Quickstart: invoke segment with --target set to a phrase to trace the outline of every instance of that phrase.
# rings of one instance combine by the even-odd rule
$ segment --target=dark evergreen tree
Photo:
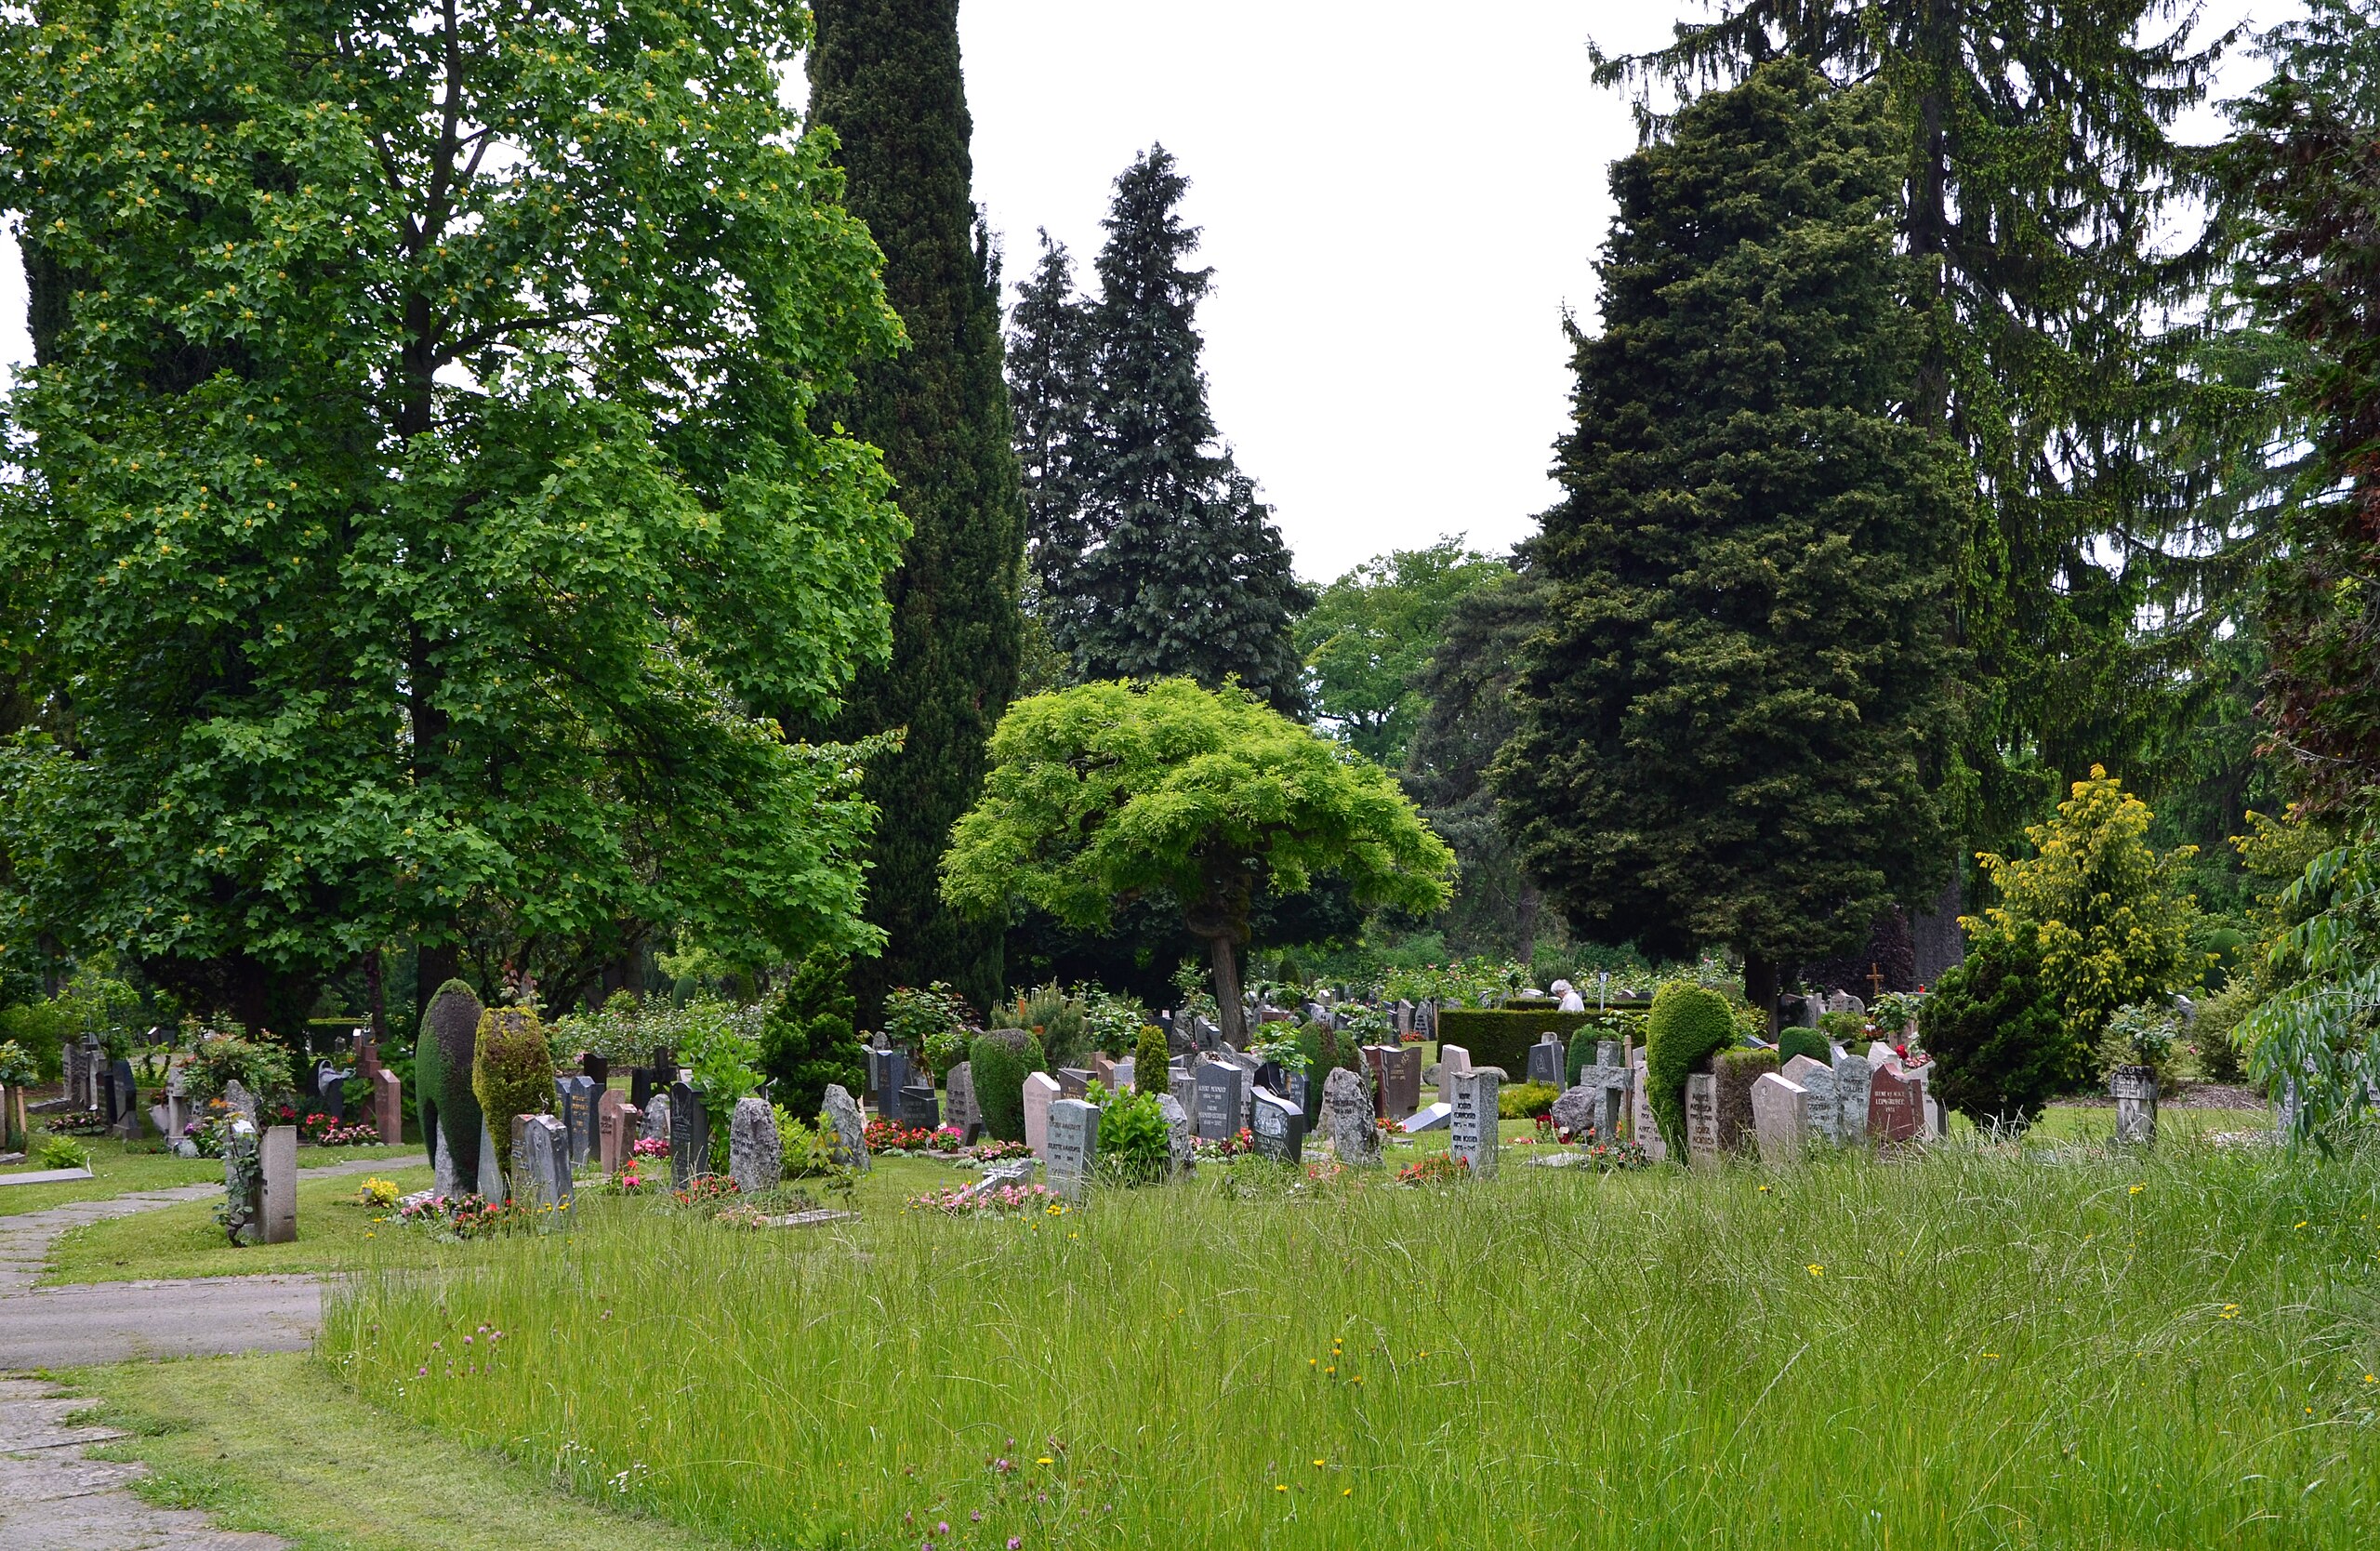
[[[1195,315],[1212,272],[1185,268],[1199,235],[1178,214],[1187,184],[1164,148],[1157,146],[1119,177],[1097,267],[1102,293],[1088,312],[1093,377],[1087,404],[1087,454],[1078,467],[1083,537],[1078,559],[1052,543],[1041,615],[1080,679],[1190,677],[1211,688],[1231,676],[1287,713],[1302,709],[1291,621],[1312,600],[1298,584],[1272,515],[1223,445],[1210,412]]]
[[[1092,372],[1091,345],[1086,307],[1075,291],[1073,261],[1063,245],[1052,242],[1043,231],[1041,257],[1029,278],[1019,286],[1008,347],[1008,380],[1016,450],[1026,496],[1027,610],[1038,617],[1042,598],[1063,585],[1079,564],[1088,541],[1082,487],[1087,462],[1087,414]]]
[[[861,1019],[872,1023],[886,988],[945,979],[980,1005],[1002,989],[998,930],[959,920],[939,904],[935,873],[952,824],[978,794],[988,736],[1013,692],[1019,654],[1024,511],[1003,378],[998,262],[972,203],[971,121],[965,99],[955,0],[815,0],[815,39],[808,54],[812,118],[840,137],[849,207],[865,219],[885,255],[884,287],[906,327],[909,347],[895,359],[864,365],[853,391],[822,411],[881,449],[914,531],[887,590],[893,609],[892,660],[884,669],[862,675],[828,735],[849,738],[906,726],[903,749],[873,761],[865,790],[881,812],[870,857],[868,916],[888,936],[883,955],[853,965]]]
[[[1577,935],[1666,958],[1725,943],[1744,954],[1748,997],[1773,1008],[1779,967],[1853,947],[1885,906],[1937,887],[1950,849],[1933,779],[1946,729],[1947,618],[1959,476],[1939,437],[1898,418],[1919,363],[1920,327],[1906,293],[1914,277],[1893,244],[1898,156],[1879,91],[1833,92],[1808,65],[1786,60],[1685,108],[1661,139],[1613,166],[1616,219],[1601,263],[1603,333],[1576,338],[1575,423],[1557,461],[1565,495],[1528,550],[1554,584],[1552,606],[1514,691],[1521,725],[1493,769],[1510,830]]]

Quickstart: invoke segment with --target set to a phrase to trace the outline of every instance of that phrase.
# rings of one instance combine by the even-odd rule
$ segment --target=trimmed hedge
[[[1495,1066],[1503,1069],[1513,1083],[1527,1080],[1527,1051],[1546,1032],[1557,1033],[1567,1044],[1573,1032],[1595,1020],[1593,1013],[1461,1009],[1445,1009],[1438,1014],[1437,1038],[1440,1043],[1452,1043],[1466,1049],[1474,1067]]]
[[[1685,982],[1671,982],[1659,988],[1646,1024],[1646,1099],[1672,1156],[1683,1161],[1687,1152],[1684,1122],[1683,1091],[1686,1078],[1706,1057],[1735,1045],[1737,1031],[1730,1003],[1716,993]]]
[[[455,1178],[466,1193],[476,1190],[483,1114],[472,1087],[477,1030],[485,1008],[470,987],[457,978],[440,985],[424,1013],[416,1047],[415,1074],[416,1107],[423,1144],[434,1164],[442,1133]]]
[[[1034,1071],[1046,1069],[1046,1056],[1038,1039],[1022,1029],[993,1030],[976,1039],[970,1047],[969,1056],[977,1106],[988,1134],[997,1140],[1022,1142],[1025,1138],[1022,1082]]]
[[[1826,1033],[1821,1029],[1789,1026],[1779,1035],[1777,1053],[1780,1066],[1790,1062],[1799,1055],[1806,1055],[1825,1065],[1831,1066],[1832,1061],[1832,1046]]]

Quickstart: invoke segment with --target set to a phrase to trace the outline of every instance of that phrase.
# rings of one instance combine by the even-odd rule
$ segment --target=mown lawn
[[[0,1216],[37,1211],[81,1200],[111,1199],[134,1192],[223,1181],[223,1163],[218,1160],[183,1160],[163,1150],[157,1140],[131,1143],[102,1137],[74,1138],[91,1153],[92,1179],[60,1183],[0,1187]],[[423,1157],[418,1145],[337,1148],[300,1147],[298,1154],[300,1170],[363,1160],[387,1158],[402,1162]],[[38,1171],[42,1165],[29,1158],[25,1163],[0,1167],[0,1175]],[[45,1133],[34,1128],[36,1146]]]
[[[1330,1182],[1259,1167],[1210,1172],[1192,1186],[1098,1194],[1079,1211],[987,1223],[888,1211],[823,1232],[742,1231],[648,1209],[588,1213],[571,1234],[507,1239],[432,1277],[391,1255],[332,1306],[323,1346],[366,1398],[451,1438],[549,1469],[584,1495],[640,1506],[694,1531],[765,1545],[1019,1546],[2296,1546],[2368,1544],[2380,1487],[2380,1155],[2322,1162],[2269,1149],[2217,1150],[2175,1140],[2146,1160],[2082,1146],[1997,1151],[1958,1143],[1914,1160],[1610,1176],[1508,1166],[1498,1179],[1417,1189],[1351,1174]]]

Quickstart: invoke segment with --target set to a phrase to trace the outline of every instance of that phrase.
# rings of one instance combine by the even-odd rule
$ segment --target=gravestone
[[[434,1127],[430,1140],[433,1165],[433,1193],[440,1198],[454,1199],[468,1193],[458,1176],[442,1127]]]
[[[1692,1073],[1686,1078],[1684,1090],[1684,1116],[1689,1164],[1699,1167],[1716,1166],[1722,1154],[1717,1077],[1710,1073]]]
[[[962,1145],[973,1145],[985,1130],[980,1108],[975,1100],[971,1062],[961,1061],[952,1067],[945,1080],[948,1100],[947,1123],[959,1132]]]
[[[2115,1103],[2115,1143],[2120,1146],[2152,1147],[2155,1141],[2158,1095],[2158,1083],[2153,1067],[2128,1065],[2116,1067],[2109,1077],[2109,1093]]]
[[[1440,1101],[1420,1109],[1401,1122],[1400,1129],[1405,1133],[1411,1134],[1445,1128],[1450,1123],[1453,1107],[1450,1103]]]
[[[403,1082],[393,1069],[383,1066],[373,1076],[376,1131],[383,1144],[395,1145],[402,1142]]]
[[[899,1094],[913,1081],[907,1052],[895,1049],[879,1051],[874,1058],[876,1081],[874,1092],[879,1117],[890,1116],[897,1110]]]
[[[657,1090],[664,1086],[663,1075],[648,1065],[630,1067],[629,1104],[641,1111],[649,1113],[651,1102]]]
[[[572,1199],[573,1183],[569,1156],[569,1128],[556,1116],[542,1114],[516,1115],[511,1121],[511,1198],[517,1205],[533,1212],[566,1208]]]
[[[115,1113],[112,1133],[125,1141],[137,1141],[146,1133],[145,1120],[139,1103],[138,1083],[128,1059],[118,1058],[112,1065],[110,1078]]]
[[[1169,1096],[1188,1115],[1195,1113],[1197,1103],[1196,1079],[1188,1069],[1177,1066],[1169,1070]],[[1192,1131],[1195,1136],[1195,1121]]]
[[[1235,1064],[1210,1061],[1196,1068],[1194,1114],[1198,1138],[1210,1141],[1226,1141],[1236,1135],[1244,1105],[1242,1094],[1248,1076]]]
[[[634,1133],[627,1118],[633,1111],[625,1095],[606,1087],[596,1103],[597,1160],[603,1175],[608,1178],[617,1173],[623,1163],[631,1157]]]
[[[570,1165],[575,1169],[587,1163],[595,1145],[595,1115],[597,1086],[593,1080],[582,1074],[556,1080],[557,1108],[565,1129],[567,1153]]]
[[[1459,1045],[1441,1044],[1438,1051],[1439,1060],[1439,1074],[1436,1084],[1442,1097],[1446,1095],[1450,1080],[1468,1072],[1472,1066],[1468,1050]]]
[[[1081,1099],[1086,1096],[1092,1073],[1087,1068],[1063,1067],[1054,1074],[1061,1093],[1059,1096],[1064,1098]]]
[[[79,1044],[82,1051],[82,1086],[76,1096],[78,1109],[104,1110],[108,1102],[109,1079],[106,1056],[102,1045],[94,1034],[86,1034]]]
[[[1757,1077],[1750,1091],[1758,1153],[1764,1164],[1777,1166],[1796,1161],[1802,1157],[1810,1134],[1810,1094],[1805,1088],[1772,1071]]]
[[[259,1154],[259,1138],[252,1121],[236,1115],[230,1123],[224,1143],[225,1202],[221,1220],[234,1245],[253,1244],[261,1240],[264,1218],[264,1193]]]
[[[1826,999],[1825,1011],[1830,1014],[1849,1013],[1864,1016],[1867,1010],[1866,1005],[1862,999],[1838,989],[1831,993]]]
[[[231,1112],[246,1120],[253,1128],[258,1123],[258,1101],[237,1078],[227,1080],[222,1096],[224,1103]]]
[[[1652,1162],[1667,1160],[1667,1144],[1660,1134],[1651,1104],[1646,1079],[1646,1052],[1640,1047],[1630,1053],[1631,1080],[1629,1128],[1632,1139]]]
[[[1308,1132],[1312,1131],[1317,1118],[1320,1093],[1319,1086],[1305,1072],[1289,1072],[1288,1076],[1286,1091],[1282,1095],[1297,1107],[1306,1119]]]
[[[913,1130],[933,1131],[940,1126],[940,1116],[936,1090],[929,1083],[912,1083],[898,1090],[896,1111],[898,1120],[904,1127]]]
[[[1300,1161],[1306,1127],[1302,1107],[1273,1093],[1261,1091],[1254,1097],[1251,1130],[1253,1150],[1257,1155],[1279,1161],[1294,1163]]]
[[[1847,1055],[1837,1060],[1831,1067],[1837,1121],[1836,1138],[1839,1145],[1847,1147],[1864,1147],[1869,1141],[1868,1113],[1875,1068],[1863,1059]]]
[[[1387,1047],[1381,1067],[1386,1117],[1400,1120],[1420,1107],[1421,1053],[1419,1048],[1400,1045]]]
[[[494,1201],[503,1200],[509,1189],[509,1182],[502,1177],[496,1149],[485,1116],[483,1114],[476,1180],[474,1186],[475,1192],[484,1200]]]
[[[673,1188],[684,1190],[694,1178],[711,1173],[710,1131],[704,1090],[697,1084],[681,1080],[672,1084],[669,1094],[671,1120],[671,1167]]]
[[[866,1173],[873,1166],[865,1144],[865,1121],[859,1103],[840,1084],[830,1084],[826,1088],[822,1107],[822,1120],[831,1132],[829,1139],[832,1157],[838,1165]]]
[[[1048,1161],[1048,1125],[1052,1105],[1059,1099],[1060,1092],[1057,1080],[1045,1072],[1034,1072],[1025,1079],[1023,1102],[1025,1140],[1030,1150]]]
[[[1498,1099],[1501,1083],[1500,1074],[1493,1068],[1468,1070],[1455,1078],[1450,1091],[1449,1151],[1476,1178],[1493,1178],[1497,1173],[1500,1147]]]
[[[1538,1042],[1528,1048],[1527,1063],[1527,1080],[1534,1084],[1541,1084],[1559,1088],[1564,1085],[1564,1069],[1565,1048],[1558,1037],[1549,1030]]]
[[[582,1053],[580,1060],[581,1073],[591,1080],[599,1091],[608,1087],[610,1074],[608,1058],[592,1053]]]
[[[178,1150],[189,1144],[186,1133],[195,1115],[188,1096],[186,1067],[177,1064],[169,1066],[164,1089],[165,1118],[162,1130]],[[195,1156],[194,1147],[183,1156]]]
[[[635,1140],[653,1139],[668,1144],[671,1141],[671,1119],[669,1095],[665,1092],[655,1090],[651,1094],[643,1106],[630,1105],[639,1110],[641,1120]]]
[[[782,1140],[771,1104],[754,1095],[738,1099],[730,1120],[730,1173],[742,1195],[758,1195],[776,1188],[784,1179],[784,1159]]]
[[[1127,1057],[1116,1063],[1113,1073],[1113,1086],[1116,1092],[1130,1092],[1135,1090],[1137,1083],[1137,1057]]]
[[[1381,1146],[1374,1106],[1368,1101],[1359,1074],[1346,1067],[1333,1067],[1325,1078],[1320,1131],[1341,1164],[1352,1166],[1373,1164],[1381,1161]]]
[[[1118,1091],[1117,1064],[1115,1058],[1104,1052],[1094,1052],[1091,1057],[1089,1069],[1093,1080],[1097,1080],[1108,1092],[1113,1093]]]
[[[314,1075],[313,1112],[324,1115],[335,1123],[343,1123],[345,1120],[344,1085],[347,1079],[353,1075],[352,1070],[335,1067],[327,1060],[317,1063]]]
[[[1187,1108],[1172,1093],[1158,1096],[1157,1105],[1168,1128],[1169,1160],[1169,1174],[1177,1178],[1189,1173],[1193,1165],[1195,1133]]]
[[[1286,1069],[1276,1061],[1267,1060],[1260,1063],[1252,1079],[1256,1087],[1277,1095],[1286,1095]]]
[[[292,1242],[297,1238],[297,1160],[298,1127],[279,1125],[265,1129],[260,1141],[262,1224],[260,1241],[268,1244]]]
[[[1836,1146],[1844,1146],[1842,1120],[1834,1071],[1830,1066],[1805,1054],[1798,1054],[1784,1064],[1778,1075],[1785,1080],[1802,1088],[1805,1092],[1808,1125],[1813,1133]],[[1755,1129],[1759,1117],[1755,1107]]]
[[[1053,1099],[1049,1108],[1045,1166],[1051,1188],[1070,1199],[1078,1199],[1096,1160],[1100,1112],[1097,1107],[1077,1098]]]
[[[1897,1065],[1873,1068],[1866,1116],[1868,1135],[1880,1145],[1919,1140],[1925,1129],[1923,1085],[1904,1073]]]
[[[1395,1004],[1395,1027],[1401,1041],[1415,1033],[1414,1022],[1415,1007],[1413,1001],[1400,998]]]

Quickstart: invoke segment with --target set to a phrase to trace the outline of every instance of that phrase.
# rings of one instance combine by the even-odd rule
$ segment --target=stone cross
[[[2115,1143],[2120,1146],[2153,1147],[2155,1139],[2159,1083],[2153,1067],[2129,1065],[2117,1067],[2110,1075],[2109,1092],[2116,1107]]]
[[[262,1167],[262,1210],[261,1242],[270,1243],[293,1242],[297,1237],[297,1127],[276,1125],[263,1131],[259,1151]]]
[[[825,1091],[822,1110],[822,1122],[831,1131],[830,1147],[835,1163],[860,1173],[867,1173],[873,1164],[865,1144],[865,1121],[859,1102],[840,1084],[828,1084]]]
[[[1441,1088],[1450,1094],[1450,1154],[1467,1165],[1474,1178],[1493,1178],[1497,1172],[1500,1146],[1498,1102],[1501,1076],[1490,1067],[1459,1073],[1448,1089],[1442,1076]]]
[[[1044,1072],[1034,1072],[1025,1079],[1023,1102],[1025,1140],[1029,1148],[1047,1162],[1049,1157],[1048,1127],[1052,1107],[1061,1094],[1055,1079]]]
[[[1259,1092],[1255,1096],[1252,1113],[1252,1147],[1256,1154],[1275,1160],[1294,1163],[1300,1161],[1306,1127],[1302,1107],[1271,1092]]]
[[[738,1099],[730,1119],[730,1173],[743,1195],[759,1195],[774,1189],[782,1183],[784,1172],[783,1146],[772,1105],[755,1095]]]
[[[1715,1167],[1721,1157],[1717,1077],[1711,1073],[1692,1073],[1686,1080],[1684,1093],[1684,1113],[1689,1164],[1699,1167]]]
[[[1751,1094],[1754,1130],[1761,1160],[1766,1165],[1778,1166],[1799,1160],[1806,1146],[1810,1129],[1810,1095],[1807,1090],[1775,1072],[1762,1073],[1752,1085]]]
[[[1079,1099],[1061,1098],[1051,1101],[1048,1116],[1045,1167],[1051,1187],[1069,1199],[1078,1199],[1096,1160],[1100,1111],[1095,1106]]]

